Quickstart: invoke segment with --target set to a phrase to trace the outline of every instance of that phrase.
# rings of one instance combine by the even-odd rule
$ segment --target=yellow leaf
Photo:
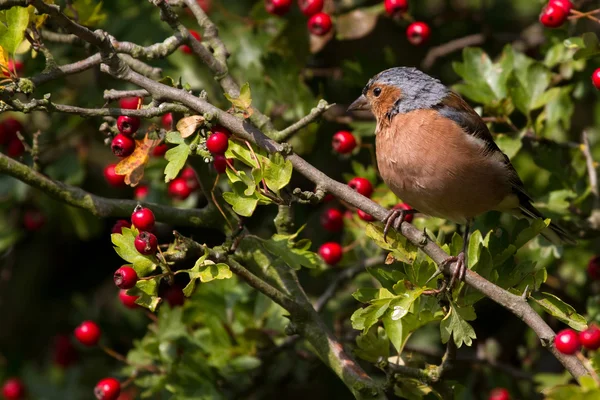
[[[143,140],[136,140],[136,146],[134,151],[130,156],[126,157],[117,164],[114,171],[119,175],[125,175],[125,183],[133,187],[140,183],[144,175],[144,169],[149,159],[149,156],[152,151],[160,142],[160,140],[149,139],[147,134]]]
[[[180,133],[182,138],[186,138],[192,135],[196,131],[198,127],[204,123],[204,117],[197,115],[191,116],[180,119],[177,124],[176,128]]]
[[[9,69],[8,64],[8,53],[4,48],[0,46],[0,69],[2,73],[6,72],[8,74]],[[4,75],[6,74],[1,74]]]

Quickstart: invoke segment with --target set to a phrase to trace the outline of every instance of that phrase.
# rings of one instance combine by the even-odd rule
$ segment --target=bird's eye
[[[381,88],[377,87],[373,89],[373,93],[375,97],[378,97],[381,93]]]

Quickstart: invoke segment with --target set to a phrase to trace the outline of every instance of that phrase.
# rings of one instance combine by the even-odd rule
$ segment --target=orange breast
[[[383,179],[392,191],[404,201],[423,213],[448,219],[458,223],[464,223],[469,219],[495,208],[511,191],[508,171],[503,162],[501,154],[485,154],[483,141],[471,135],[466,134],[458,124],[441,116],[435,110],[417,110],[406,114],[396,115],[389,126],[381,126],[377,133],[376,140],[378,168]]]

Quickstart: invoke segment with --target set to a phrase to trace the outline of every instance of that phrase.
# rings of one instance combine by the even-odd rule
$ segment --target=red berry
[[[590,278],[594,280],[600,280],[600,255],[597,255],[590,259],[590,260],[588,264],[587,271]]]
[[[267,12],[271,14],[281,16],[287,13],[291,6],[291,0],[265,0],[265,7]]]
[[[561,353],[571,355],[575,353],[580,349],[581,345],[578,334],[574,330],[570,329],[566,329],[559,332],[556,336],[554,340],[554,344],[557,350]]]
[[[173,118],[172,113],[168,113],[163,115],[161,121],[162,125],[165,130],[172,130],[173,124]]]
[[[560,7],[561,8],[567,13],[568,15],[573,7],[573,4],[568,0],[549,0],[549,4]]]
[[[182,287],[176,284],[172,286],[169,286],[160,296],[168,302],[171,307],[180,306],[184,304],[185,300],[185,296],[182,290]]]
[[[391,16],[393,16],[404,13],[408,10],[408,0],[385,0],[384,2],[384,6],[387,14]]]
[[[225,156],[221,154],[217,154],[213,156],[213,165],[216,171],[216,172],[220,174],[225,172],[227,168],[227,160]],[[229,163],[233,166],[233,159],[229,159]]]
[[[568,14],[566,10],[561,6],[555,4],[551,2],[545,6],[540,15],[539,19],[542,24],[547,27],[551,28],[555,28],[559,27],[567,20]]]
[[[104,176],[106,181],[112,186],[117,187],[124,186],[125,184],[125,177],[126,176],[117,174],[115,170],[116,164],[110,164],[104,168]]]
[[[149,192],[149,187],[146,185],[138,185],[134,190],[134,198],[137,200],[142,200],[146,198]]]
[[[178,177],[169,182],[168,187],[168,192],[169,196],[176,199],[183,200],[187,199],[193,191],[186,179],[182,177]]]
[[[122,289],[129,289],[135,286],[138,280],[137,272],[130,266],[125,265],[127,266],[123,266],[116,271],[113,276],[116,286]]]
[[[187,45],[182,45],[180,48],[182,52],[183,52],[186,54],[192,54],[193,51],[191,47]],[[193,30],[189,30],[191,36],[196,39],[196,40],[201,41],[201,36],[197,31]]]
[[[122,234],[122,229],[125,228],[130,228],[132,224],[128,221],[123,219],[117,221],[112,228],[111,231],[112,234]]]
[[[77,340],[84,345],[90,347],[96,345],[99,341],[101,335],[101,331],[99,327],[95,322],[91,321],[83,321],[79,326],[74,329],[74,334]]]
[[[423,22],[414,22],[409,25],[406,32],[407,38],[410,43],[417,46],[426,43],[429,39],[431,35],[431,31],[429,26]]]
[[[0,145],[3,145],[9,143],[14,139],[18,139],[17,132],[23,133],[24,129],[21,123],[17,120],[13,118],[8,118],[0,123]]]
[[[596,89],[600,90],[600,68],[599,68],[595,70],[592,75],[592,82]]]
[[[225,133],[221,132],[217,132],[211,134],[206,141],[206,146],[209,151],[213,154],[224,154],[228,147],[228,137]]]
[[[135,302],[138,297],[140,296],[129,295],[127,294],[127,290],[123,289],[119,291],[119,298],[122,304],[128,308],[133,309],[138,307],[138,306]]]
[[[365,220],[363,221],[371,222],[375,220],[375,218],[369,214],[359,209],[357,209],[357,213],[360,219]]]
[[[11,73],[15,72],[18,77],[20,75],[24,67],[24,66],[23,62],[16,60],[9,59],[7,66]],[[7,71],[3,74],[8,77],[10,75]]]
[[[339,243],[335,242],[327,242],[320,247],[318,251],[319,254],[327,264],[331,265],[335,265],[342,259],[343,253],[342,247]]]
[[[120,108],[127,109],[131,109],[135,110],[139,108],[138,107],[142,102],[142,97],[127,97],[119,100],[119,104]]]
[[[41,211],[37,209],[29,209],[24,212],[23,217],[23,224],[26,230],[33,232],[40,230],[44,225],[46,221],[45,215]]]
[[[134,241],[134,245],[136,249],[140,254],[147,255],[155,254],[157,250],[158,246],[158,242],[156,237],[154,234],[144,231],[137,235]]]
[[[114,378],[105,378],[98,382],[94,390],[95,397],[99,400],[116,400],[120,393],[121,389],[121,385],[119,381]]]
[[[188,184],[189,187],[193,190],[195,190],[199,188],[199,183],[196,174],[195,170],[191,167],[185,167],[181,173],[181,177],[185,179]]]
[[[2,387],[2,393],[3,397],[7,400],[17,400],[25,398],[25,387],[22,381],[18,378],[8,378],[4,383]]]
[[[399,203],[393,207],[394,209],[411,210],[412,210],[412,207],[405,203]],[[414,217],[414,214],[409,214],[405,215],[404,221],[411,223]]]
[[[600,346],[600,329],[596,325],[592,325],[587,329],[579,333],[579,338],[581,343],[586,349],[593,350],[597,350]]]
[[[348,186],[362,195],[366,197],[370,197],[373,193],[373,189],[372,185],[370,181],[364,178],[360,177],[355,177],[348,182]]]
[[[334,208],[331,208],[324,211],[320,218],[321,226],[326,230],[330,232],[338,232],[342,230],[343,226],[343,214],[338,210]]]
[[[78,358],[78,354],[76,349],[71,342],[71,338],[67,335],[62,334],[56,336],[54,339],[53,353],[54,351],[53,359],[55,364],[63,368],[66,368],[76,362]]]
[[[332,28],[332,19],[327,13],[319,12],[319,13],[312,15],[309,19],[307,23],[308,28],[309,32],[317,36],[323,36],[330,32]]]
[[[165,154],[169,149],[168,145],[164,143],[162,144],[160,144],[153,148],[152,155],[156,157],[161,157],[165,155]]]
[[[324,0],[298,0],[298,4],[300,9],[303,14],[309,17],[313,15],[322,11],[324,4]]]
[[[25,149],[24,145],[21,140],[17,137],[14,137],[8,144],[6,150],[6,154],[10,157],[15,158],[19,157],[24,153]]]
[[[231,136],[231,132],[226,128],[220,125],[215,125],[211,128],[211,132],[214,133],[222,133],[227,135],[227,137],[229,137]]]
[[[335,151],[340,154],[347,154],[352,152],[355,148],[357,144],[356,140],[354,136],[351,132],[347,131],[339,131],[334,134],[332,141],[332,146]]]
[[[139,118],[134,116],[122,116],[124,115],[118,117],[117,122],[117,127],[120,133],[129,136],[133,135],[139,129],[141,122]]]
[[[322,201],[323,203],[327,203],[332,201],[336,199],[335,198],[332,194],[328,193],[327,193],[323,199]]]
[[[135,148],[135,141],[129,136],[122,134],[117,134],[113,139],[111,143],[111,150],[115,156],[123,158],[128,156],[132,154]]]
[[[488,400],[510,400],[510,394],[507,389],[503,388],[496,388],[491,391],[489,395]]]
[[[138,205],[134,210],[131,216],[131,222],[138,230],[143,231],[149,231],[153,229],[155,224],[155,217],[153,213],[149,208],[145,208]]]

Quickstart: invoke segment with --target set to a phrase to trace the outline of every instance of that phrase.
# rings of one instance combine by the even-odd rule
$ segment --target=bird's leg
[[[382,221],[385,224],[383,232],[383,239],[387,244],[387,234],[392,226],[395,230],[399,230],[399,228],[406,217],[408,215],[416,213],[417,211],[413,209],[406,210],[404,209],[392,209],[388,214]]]

